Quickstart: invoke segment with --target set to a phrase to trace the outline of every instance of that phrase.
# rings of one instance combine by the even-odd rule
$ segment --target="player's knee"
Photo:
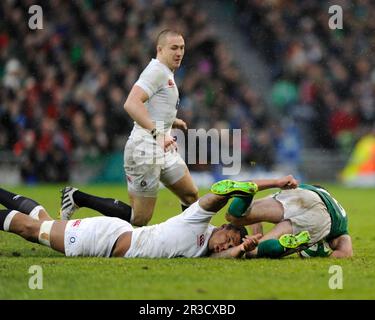
[[[44,221],[48,221],[53,220],[49,215],[47,211],[45,209],[41,209],[39,212],[38,217],[39,221],[43,222]]]
[[[343,258],[349,258],[353,257],[353,251],[351,247],[350,249],[348,249],[343,252]]]
[[[193,188],[192,190],[188,192],[184,195],[183,199],[181,199],[186,205],[190,205],[197,201],[199,197],[198,193],[198,189],[197,188]]]
[[[142,227],[147,225],[151,219],[151,215],[139,215],[135,214],[133,218],[132,223],[135,226]]]

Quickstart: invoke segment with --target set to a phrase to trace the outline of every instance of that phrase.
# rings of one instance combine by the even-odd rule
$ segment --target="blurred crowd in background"
[[[189,128],[242,129],[242,154],[244,163],[258,163],[266,169],[271,169],[284,154],[296,152],[301,145],[295,124],[297,120],[304,141],[307,145],[328,148],[350,148],[356,140],[375,120],[374,98],[375,79],[374,58],[370,53],[375,43],[375,21],[370,18],[375,12],[375,5],[365,0],[357,1],[350,10],[345,11],[345,29],[333,31],[328,29],[325,1],[234,1],[238,11],[238,24],[251,43],[263,54],[272,73],[271,106],[242,78],[240,70],[232,56],[230,45],[220,41],[209,21],[209,15],[196,7],[197,1],[135,0],[113,1],[96,1],[92,0],[72,1],[54,0],[43,2],[43,30],[30,30],[27,23],[29,17],[28,8],[34,1],[21,0],[17,1],[2,1],[0,5],[0,72],[0,151],[9,150],[19,159],[24,182],[50,181],[57,182],[69,180],[71,166],[89,156],[94,158],[123,148],[133,123],[122,107],[129,91],[143,69],[155,55],[155,37],[164,28],[180,29],[185,36],[186,50],[182,66],[174,75],[179,88],[181,101],[178,116],[186,121]]]
[[[375,56],[375,20],[371,17],[375,16],[375,2],[368,0],[339,0],[335,1],[315,0],[287,1],[237,0],[237,14],[242,31],[249,36],[249,42],[260,50],[270,67],[273,79],[272,100],[271,108],[282,114],[289,114],[299,123],[306,145],[339,150],[348,153],[357,139],[370,131],[375,122]],[[328,21],[336,10],[329,14],[328,8],[335,4],[342,8],[343,29],[329,29]],[[337,19],[332,19],[337,23]]]

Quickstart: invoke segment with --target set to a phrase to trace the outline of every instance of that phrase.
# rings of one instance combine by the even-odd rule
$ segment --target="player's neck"
[[[175,72],[175,69],[170,68],[166,62],[159,56],[157,56],[156,59],[161,63],[164,65],[173,73]]]

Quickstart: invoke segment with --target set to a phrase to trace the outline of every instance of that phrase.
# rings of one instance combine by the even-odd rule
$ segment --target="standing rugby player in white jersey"
[[[174,78],[174,72],[180,65],[184,55],[185,45],[183,36],[178,32],[167,29],[159,33],[156,43],[157,54],[143,71],[131,90],[123,107],[134,121],[134,127],[126,144],[124,154],[124,166],[126,173],[131,207],[119,200],[91,196],[71,187],[67,187],[62,191],[61,216],[62,220],[68,220],[77,207],[88,207],[98,211],[105,215],[117,217],[128,221],[137,226],[147,225],[153,214],[160,181],[180,199],[183,211],[198,199],[198,190],[184,161],[176,150],[177,145],[170,133],[172,128],[187,130],[186,122],[176,117],[179,100],[179,93]]]
[[[187,129],[185,122],[176,118],[179,95],[174,78],[174,72],[180,65],[184,55],[185,45],[183,36],[175,31],[168,29],[162,31],[157,38],[157,54],[156,59],[152,59],[133,87],[124,105],[125,109],[135,121],[134,127],[125,148],[125,170],[127,175],[129,196],[134,212],[133,225],[146,225],[152,217],[160,181],[180,198],[182,205],[186,207],[198,200],[198,191],[185,163],[176,151],[176,143],[170,134],[171,128]]]

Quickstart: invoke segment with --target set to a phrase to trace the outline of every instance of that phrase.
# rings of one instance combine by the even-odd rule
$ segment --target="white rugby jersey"
[[[135,85],[141,87],[147,94],[149,98],[145,103],[145,105],[153,122],[156,122],[157,129],[164,132],[169,132],[176,117],[179,100],[179,94],[177,86],[175,82],[173,72],[165,65],[157,59],[152,59],[151,61],[141,74]],[[134,121],[134,127],[131,135],[141,134],[139,135],[144,135],[144,129],[135,122]]]
[[[164,222],[156,225],[141,227],[133,230],[132,233],[131,245],[124,258],[136,257],[153,258],[190,257],[199,257],[207,255],[208,251],[208,241],[215,227],[209,223],[212,216],[216,213],[203,210],[197,201],[182,213],[176,216],[171,218]]]

